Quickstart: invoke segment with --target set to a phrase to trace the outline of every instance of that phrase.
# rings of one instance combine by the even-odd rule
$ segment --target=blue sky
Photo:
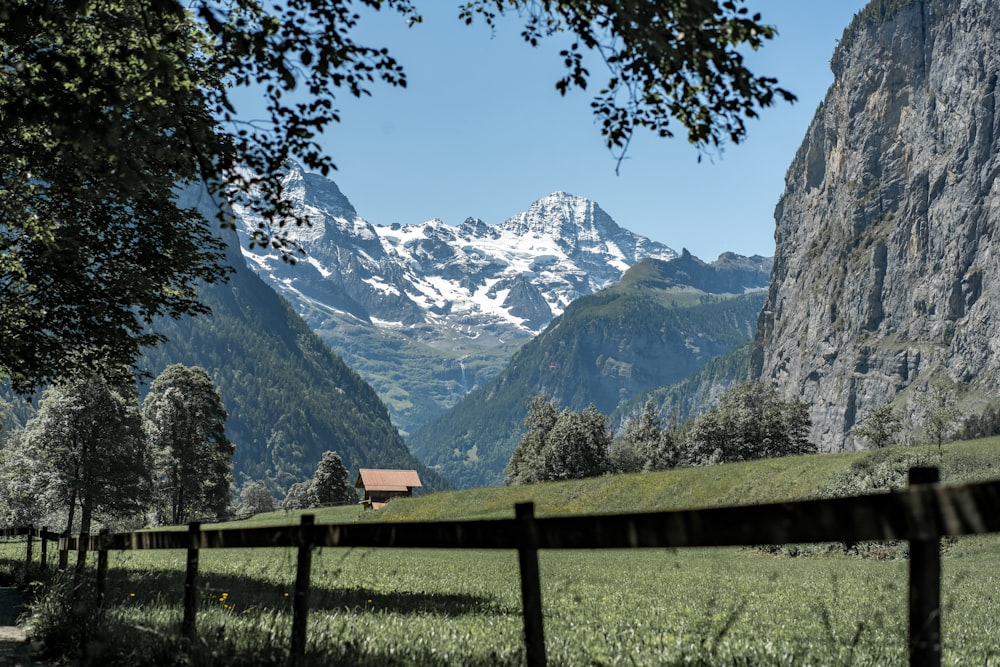
[[[828,61],[845,27],[866,0],[749,0],[747,6],[779,29],[779,36],[748,59],[754,73],[775,76],[800,99],[793,105],[781,103],[764,111],[761,119],[750,124],[747,141],[727,147],[721,157],[701,160],[682,134],[672,139],[637,135],[617,176],[614,156],[606,149],[590,111],[587,92],[561,97],[553,86],[563,69],[558,54],[566,38],[554,37],[533,49],[521,40],[517,20],[505,21],[492,36],[484,24],[465,25],[457,19],[458,1],[419,2],[425,23],[410,28],[388,11],[363,21],[366,42],[388,47],[408,72],[409,86],[401,90],[378,84],[371,98],[340,100],[341,123],[329,129],[320,141],[339,167],[332,177],[362,216],[374,224],[417,223],[437,217],[455,226],[471,215],[496,224],[527,208],[535,200],[559,189],[595,200],[623,227],[710,261],[727,249],[744,254],[773,255],[773,210],[782,191],[784,174],[832,80]],[[593,70],[593,84],[604,83]]]

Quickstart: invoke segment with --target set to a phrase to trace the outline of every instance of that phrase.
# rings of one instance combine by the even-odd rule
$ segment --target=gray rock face
[[[776,249],[769,297],[760,318],[752,364],[758,376],[775,381],[787,396],[799,396],[812,405],[813,439],[828,451],[854,446],[848,431],[867,410],[891,401],[914,408],[913,398],[931,378],[946,377],[963,385],[968,401],[981,401],[1000,389],[1000,338],[995,333],[1000,317],[1000,248],[996,231],[1000,216],[1000,126],[995,95],[1000,65],[1000,5],[994,0],[915,0],[887,12],[874,2],[854,19],[830,62],[836,77],[786,175],[786,189],[776,209]]]

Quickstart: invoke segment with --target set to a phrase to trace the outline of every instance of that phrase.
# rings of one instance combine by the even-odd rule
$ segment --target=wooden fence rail
[[[297,547],[298,553],[291,644],[292,662],[298,662],[305,653],[311,551],[316,547],[353,547],[518,550],[520,563],[527,663],[533,667],[546,663],[537,550],[542,549],[612,549],[774,545],[823,542],[855,542],[865,540],[908,540],[910,544],[909,645],[911,667],[940,666],[940,537],[1000,532],[1000,481],[941,487],[936,468],[915,468],[910,470],[910,486],[903,491],[854,497],[695,510],[629,514],[536,518],[530,503],[515,506],[515,519],[492,520],[314,525],[312,515],[303,515],[301,525],[283,527],[204,529],[196,522],[186,531],[155,531],[70,537],[28,527],[0,530],[0,537],[27,535],[26,568],[32,557],[32,536],[41,537],[43,555],[47,540],[58,539],[61,556],[70,551],[98,551],[98,597],[102,603],[108,550],[186,549],[188,554],[185,580],[183,633],[194,638],[199,549]]]

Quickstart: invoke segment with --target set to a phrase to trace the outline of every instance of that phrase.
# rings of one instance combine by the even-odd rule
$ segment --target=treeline
[[[682,426],[675,423],[663,424],[651,401],[647,401],[641,413],[628,421],[618,436],[613,436],[606,417],[591,406],[582,411],[560,410],[554,401],[538,396],[532,399],[524,423],[525,431],[505,470],[505,483],[509,485],[590,477],[611,473],[628,473],[810,453],[818,450],[807,438],[811,424],[806,404],[798,400],[782,401],[773,386],[757,381],[741,383],[722,394],[717,406]]]
[[[215,516],[225,513],[230,504],[233,482],[233,445],[225,435],[226,409],[205,369],[174,364],[163,371],[141,403],[133,373],[107,371],[56,383],[42,394],[37,413],[22,427],[5,432],[0,453],[0,519],[8,525],[45,525],[67,531],[90,532],[95,519],[103,525],[179,524],[204,515]]]
[[[503,471],[519,439],[526,410],[526,397],[540,393],[571,409],[580,410],[592,402],[598,411],[610,413],[625,399],[657,388],[671,385],[695,373],[711,359],[728,352],[750,338],[765,297],[764,293],[724,297],[687,291],[649,292],[619,286],[575,301],[539,335],[514,355],[509,365],[497,378],[466,396],[457,406],[407,438],[413,452],[460,488],[501,483]]]
[[[6,525],[44,525],[67,532],[91,532],[95,524],[124,528],[151,525],[175,525],[197,520],[251,515],[276,509],[273,494],[263,480],[246,481],[236,499],[233,469],[235,447],[226,435],[227,413],[218,391],[204,368],[172,364],[154,380],[147,395],[141,401],[132,373],[105,373],[55,384],[43,393],[37,412],[22,426],[6,429],[0,438],[0,520]],[[339,453],[325,450],[311,479],[293,483],[282,505],[288,510],[358,502],[358,496]]]

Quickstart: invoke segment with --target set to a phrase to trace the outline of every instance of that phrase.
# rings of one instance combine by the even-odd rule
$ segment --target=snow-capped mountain
[[[480,338],[488,332],[483,344],[536,334],[577,298],[616,283],[627,269],[645,257],[668,260],[678,256],[671,248],[623,229],[593,201],[558,191],[532,204],[529,209],[496,226],[471,217],[455,228],[437,219],[412,225],[375,226],[364,220],[330,179],[292,168],[286,182],[290,198],[313,220],[313,226],[290,231],[306,252],[304,260],[291,267],[270,249],[248,248],[249,233],[259,222],[243,207],[237,206],[245,255],[253,269],[285,296],[313,328],[321,331],[331,319],[398,330],[421,342]]]

